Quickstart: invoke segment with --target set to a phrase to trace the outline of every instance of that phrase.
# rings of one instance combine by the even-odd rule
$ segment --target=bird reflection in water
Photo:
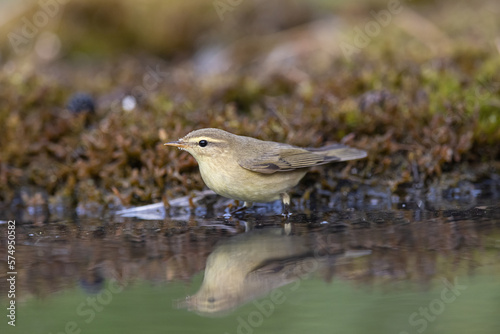
[[[338,262],[337,260],[366,255],[371,251],[351,251],[334,254],[328,254],[312,246],[309,238],[305,236],[289,235],[281,228],[266,228],[253,230],[221,242],[210,255],[207,260],[203,282],[198,292],[184,300],[178,302],[177,306],[207,316],[219,316],[224,315],[244,304],[267,294],[275,289],[301,279],[306,278],[314,272],[320,269]]]

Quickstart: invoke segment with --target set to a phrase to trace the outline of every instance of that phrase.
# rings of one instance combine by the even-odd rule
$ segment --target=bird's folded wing
[[[361,158],[366,156],[366,152],[341,145],[334,145],[316,149],[309,149],[294,147],[283,148],[277,147],[256,158],[243,158],[238,161],[239,165],[244,168],[253,171],[261,173],[270,174],[281,171],[289,171],[297,169],[310,167],[336,161],[343,161]]]

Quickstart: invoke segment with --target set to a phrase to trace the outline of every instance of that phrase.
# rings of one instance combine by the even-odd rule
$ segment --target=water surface
[[[408,195],[392,202],[375,192],[353,201],[359,205],[329,205],[330,200],[318,201],[312,211],[310,202],[298,207],[287,223],[275,210],[276,204],[226,219],[217,210],[211,213],[204,208],[179,215],[168,215],[160,220],[117,217],[102,219],[83,218],[56,220],[43,223],[17,221],[16,230],[16,262],[17,268],[16,295],[17,315],[15,328],[8,326],[4,316],[1,332],[36,333],[300,333],[312,331],[319,333],[496,333],[500,327],[500,210],[497,184],[476,187],[469,197],[455,191],[434,201],[430,192],[423,197]],[[0,300],[3,306],[8,304],[6,279],[2,278]],[[7,224],[1,224],[2,246],[6,250]]]

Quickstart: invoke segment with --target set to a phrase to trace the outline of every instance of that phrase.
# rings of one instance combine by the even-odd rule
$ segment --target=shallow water
[[[497,333],[500,327],[500,187],[498,182],[489,181],[469,188],[454,188],[437,192],[415,188],[403,195],[388,197],[372,189],[363,195],[344,194],[342,201],[331,199],[331,195],[318,195],[316,202],[296,202],[294,214],[285,222],[276,204],[256,208],[242,215],[225,219],[222,211],[199,208],[194,210],[170,209],[161,220],[117,217],[104,219],[82,218],[56,220],[43,223],[16,220],[15,276],[16,328],[9,327],[6,307],[0,328],[2,332],[37,333],[300,333],[312,331],[319,333]],[[0,300],[3,306],[10,302],[7,270],[3,270],[0,285]],[[2,248],[6,250],[8,225],[6,220],[0,227]]]

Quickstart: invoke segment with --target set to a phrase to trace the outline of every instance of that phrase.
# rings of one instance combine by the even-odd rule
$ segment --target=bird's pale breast
[[[307,170],[303,169],[285,172],[278,172],[271,174],[264,174],[250,171],[241,167],[235,162],[230,162],[234,166],[227,166],[223,169],[216,165],[212,165],[210,161],[199,162],[201,176],[208,187],[220,195],[229,198],[249,202],[267,202],[280,199],[280,195],[296,185],[302,178],[306,174]]]

